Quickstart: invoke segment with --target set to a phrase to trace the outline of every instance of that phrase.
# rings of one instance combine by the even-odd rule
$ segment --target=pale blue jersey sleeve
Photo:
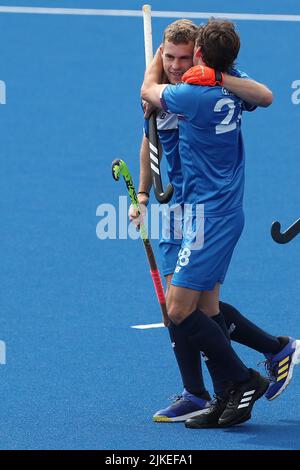
[[[248,74],[235,68],[232,68],[230,71],[230,75],[235,76],[235,77],[244,79],[253,80]],[[258,106],[249,103],[245,101],[243,101],[243,110],[250,112],[254,111],[257,107]]]
[[[168,113],[180,115],[184,116],[188,114],[194,108],[195,104],[195,100],[194,95],[191,91],[191,86],[197,86],[195,85],[189,85],[184,83],[180,83],[176,85],[168,85],[163,91],[161,97],[161,104],[163,109]]]
[[[193,93],[191,93],[191,87],[200,85],[193,85],[182,83],[175,85],[168,85],[163,91],[161,97],[161,103],[162,107],[166,112],[184,116],[190,114],[191,109],[195,108],[195,98]],[[246,73],[234,68],[230,70],[230,74],[233,76],[244,79],[253,80]],[[258,107],[243,100],[243,110],[248,111],[253,111]]]

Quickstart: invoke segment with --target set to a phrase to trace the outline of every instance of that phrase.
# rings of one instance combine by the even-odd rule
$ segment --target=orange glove
[[[189,84],[208,86],[223,85],[224,78],[223,73],[209,67],[201,65],[198,65],[191,68],[183,74],[182,81]]]

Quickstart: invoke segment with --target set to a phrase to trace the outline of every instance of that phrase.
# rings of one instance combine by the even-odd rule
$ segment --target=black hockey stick
[[[281,225],[278,221],[274,222],[273,223],[271,229],[271,235],[274,241],[280,244],[285,244],[289,242],[297,236],[300,232],[300,219],[299,219],[291,225],[285,232],[281,233]]]
[[[156,112],[153,112],[149,119],[149,141],[150,161],[151,173],[155,196],[158,202],[163,203],[167,203],[171,200],[173,193],[173,186],[169,183],[165,192],[163,188],[160,169],[160,165],[162,154],[157,132],[156,116]],[[151,5],[144,5],[142,9],[143,11],[144,36],[145,54],[146,66],[148,66],[153,57],[152,35],[151,14]]]
[[[152,179],[154,190],[155,196],[158,202],[162,203],[167,203],[171,200],[173,193],[173,186],[169,183],[165,191],[164,191],[161,178],[160,167],[160,163],[162,156],[161,149],[157,132],[156,117],[155,111],[150,117],[149,122],[149,141],[150,163]]]

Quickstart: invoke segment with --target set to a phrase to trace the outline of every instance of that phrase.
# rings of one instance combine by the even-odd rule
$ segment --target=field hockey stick
[[[153,251],[144,222],[141,219],[140,224],[140,232],[150,267],[150,271],[156,293],[158,301],[160,305],[165,327],[169,323],[164,292],[160,275],[156,262]],[[139,205],[136,193],[131,175],[125,162],[121,159],[117,159],[112,162],[112,172],[113,178],[118,181],[121,173],[125,181],[131,202],[135,210],[139,212]]]
[[[163,203],[167,203],[171,200],[173,193],[173,186],[169,183],[165,191],[164,191],[161,177],[160,164],[162,154],[157,132],[156,111],[153,111],[149,118],[149,141],[150,161],[151,173],[155,196],[158,202]],[[151,5],[144,5],[142,9],[143,13],[144,36],[145,54],[146,67],[147,68],[153,57],[152,33],[151,14]]]
[[[271,229],[271,235],[274,241],[280,244],[285,244],[289,242],[294,238],[300,233],[300,219],[299,219],[291,225],[286,231],[281,233],[281,225],[278,221],[274,222],[273,223]]]

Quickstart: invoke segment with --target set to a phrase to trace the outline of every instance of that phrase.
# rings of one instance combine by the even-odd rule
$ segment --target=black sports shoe
[[[261,376],[258,372],[252,369],[249,369],[251,376],[247,382],[236,384],[230,392],[230,396],[225,409],[217,422],[222,426],[229,426],[234,424],[245,417],[250,415],[255,401],[262,397],[268,388],[269,382],[266,378]]]
[[[221,428],[229,425],[222,425],[218,422],[220,417],[224,411],[228,401],[217,396],[215,398],[211,403],[210,407],[202,411],[196,416],[187,420],[185,423],[186,428],[201,429],[210,428]],[[230,424],[230,426],[236,424],[240,424],[246,421],[251,418],[251,414],[249,413],[241,419],[240,418],[235,422]]]

